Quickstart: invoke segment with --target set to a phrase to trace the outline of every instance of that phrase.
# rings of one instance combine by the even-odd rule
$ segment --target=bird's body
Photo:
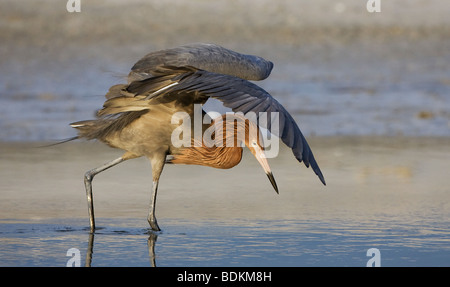
[[[100,167],[87,172],[85,178],[86,190],[88,198],[91,223],[91,230],[95,230],[91,181],[96,174],[125,160],[145,156],[152,162],[153,192],[148,220],[153,230],[159,230],[155,216],[155,202],[159,179],[165,164],[192,164],[208,166],[216,168],[230,168],[238,164],[242,157],[241,142],[246,145],[262,165],[274,188],[279,192],[264,153],[264,149],[260,142],[260,133],[257,124],[241,116],[236,116],[231,122],[224,116],[217,118],[210,124],[202,124],[202,134],[209,129],[215,128],[211,142],[206,143],[194,135],[194,120],[188,121],[192,126],[190,137],[191,146],[181,146],[174,143],[172,136],[177,126],[174,122],[195,118],[195,105],[202,105],[211,97],[221,100],[226,106],[243,113],[251,111],[257,112],[278,113],[280,117],[278,135],[292,150],[297,159],[312,167],[321,180],[325,184],[322,174],[306,141],[295,122],[286,110],[265,91],[247,80],[262,80],[270,74],[273,64],[257,56],[243,55],[216,45],[208,44],[193,44],[171,49],[159,51],[148,54],[134,65],[128,77],[128,83],[112,86],[107,94],[103,109],[99,110],[97,119],[72,123],[71,126],[78,129],[78,138],[97,139],[111,146],[126,151],[123,156]],[[232,146],[224,144],[230,135],[236,137],[239,130],[244,131],[245,138],[234,140]],[[275,128],[268,123],[268,130],[274,132]],[[258,131],[252,135],[248,132],[252,128]],[[225,130],[234,130],[227,134]]]

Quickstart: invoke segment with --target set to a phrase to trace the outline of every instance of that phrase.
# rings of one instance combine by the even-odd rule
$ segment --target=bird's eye
[[[252,145],[255,146],[258,144],[254,141],[253,143],[252,141]]]

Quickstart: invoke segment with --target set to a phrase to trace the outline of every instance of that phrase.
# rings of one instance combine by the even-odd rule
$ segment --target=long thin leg
[[[150,159],[152,168],[152,177],[153,181],[152,190],[151,200],[150,202],[148,218],[147,219],[153,231],[158,231],[162,230],[158,226],[155,214],[156,200],[157,193],[159,180],[161,174],[165,163],[166,157],[166,151],[156,154]]]
[[[94,209],[93,201],[92,186],[92,181],[95,175],[124,161],[125,159],[124,157],[120,157],[105,164],[97,168],[90,170],[89,171],[85,173],[84,180],[88,205],[88,209],[90,221],[90,232],[94,232],[95,228]]]
[[[147,219],[153,231],[159,231],[161,230],[158,225],[157,222],[155,214],[156,200],[158,185],[159,180],[153,182],[151,199],[149,208],[149,212],[148,217]]]

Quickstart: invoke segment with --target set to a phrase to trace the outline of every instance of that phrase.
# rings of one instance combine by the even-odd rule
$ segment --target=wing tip
[[[317,175],[324,186],[326,186],[326,182],[324,177],[317,163],[313,157],[311,160],[310,158],[311,163],[311,167],[316,175]]]
[[[324,186],[326,186],[326,182],[324,177],[317,163],[313,157],[308,160],[310,161],[300,158],[302,157],[295,156],[298,161],[300,162],[304,161],[303,162],[308,169],[311,165],[311,167],[316,175],[317,175]]]
[[[324,186],[326,186],[326,182],[322,173],[319,168],[316,172],[315,170],[316,175],[317,175]]]
[[[320,169],[317,164],[315,166],[311,165],[312,168],[314,172],[319,178],[319,179],[322,183],[325,187],[326,186],[326,182],[324,177]],[[308,164],[307,167],[309,168]]]

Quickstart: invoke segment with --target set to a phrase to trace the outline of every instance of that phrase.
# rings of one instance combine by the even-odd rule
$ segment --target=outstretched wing
[[[276,134],[277,129],[271,126],[269,121],[267,128],[281,138],[286,145],[291,148],[298,161],[303,162],[307,167],[311,166],[324,185],[325,183],[324,178],[309,146],[305,138],[301,132],[295,121],[282,105],[263,89],[256,85],[246,80],[236,77],[228,75],[215,73],[190,67],[177,68],[173,67],[164,67],[164,75],[134,82],[129,85],[128,91],[144,96],[149,99],[177,94],[180,98],[189,95],[191,98],[193,93],[199,98],[209,97],[217,99],[223,102],[224,106],[231,108],[234,112],[242,112],[245,114],[251,111],[258,117],[260,112],[266,112],[269,117],[272,112],[277,112],[279,116],[279,124],[278,128],[279,134]]]
[[[180,67],[190,66],[199,69],[222,74],[234,76],[249,80],[262,80],[268,77],[273,67],[273,63],[257,56],[241,54],[214,44],[196,43],[154,52],[148,54],[141,59],[133,66],[129,75],[129,83],[160,75],[160,69],[165,66]]]

